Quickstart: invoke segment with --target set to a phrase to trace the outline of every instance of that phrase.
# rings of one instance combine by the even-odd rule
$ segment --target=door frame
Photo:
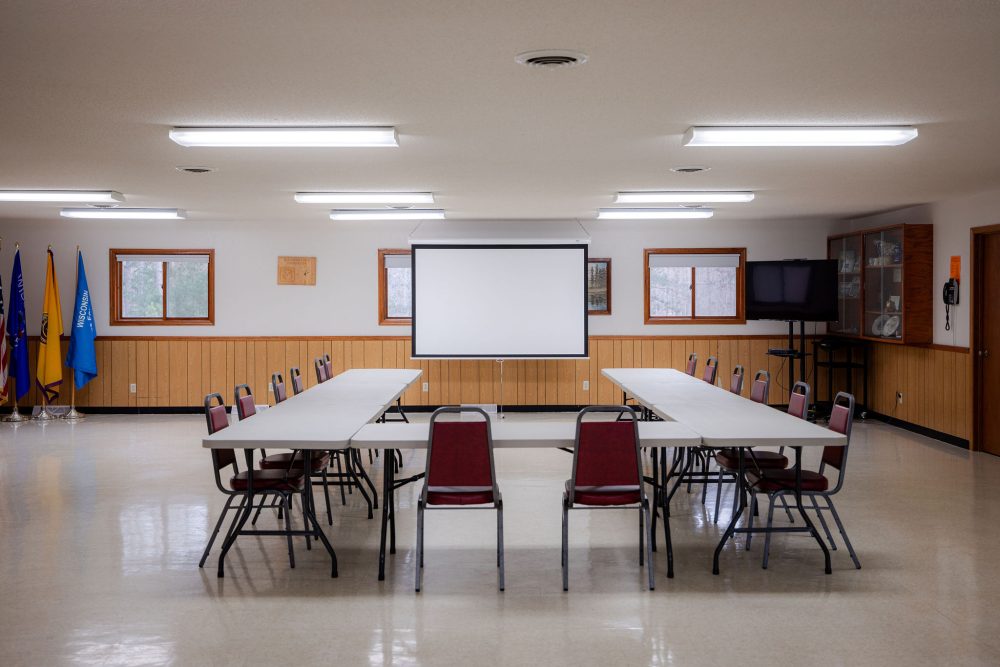
[[[971,228],[971,279],[972,295],[970,313],[970,341],[969,354],[971,355],[973,382],[972,393],[972,437],[970,441],[970,451],[981,451],[982,405],[982,387],[981,366],[979,362],[979,344],[982,338],[982,325],[981,318],[977,320],[976,313],[983,311],[982,296],[984,291],[982,285],[985,275],[983,268],[978,260],[982,253],[982,245],[986,236],[1000,234],[1000,224],[983,226]]]

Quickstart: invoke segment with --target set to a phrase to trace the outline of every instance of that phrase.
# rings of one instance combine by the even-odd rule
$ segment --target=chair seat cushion
[[[749,452],[744,452],[744,468],[748,470],[756,467],[763,469],[783,469],[788,467],[789,461],[787,457],[777,452],[753,450],[753,460]],[[739,470],[739,450],[734,448],[726,448],[718,451],[714,457],[718,465],[729,470]]]
[[[271,469],[254,470],[253,479],[254,491],[261,491],[265,490],[294,492],[303,489],[303,478],[301,474],[286,474],[285,470]],[[246,491],[248,487],[248,476],[246,470],[230,477],[230,487],[236,491]]]
[[[768,493],[785,490],[792,491],[795,487],[795,469],[783,469],[781,470],[764,470],[759,474],[755,471],[747,472],[746,478],[750,485],[760,491]],[[802,470],[802,478],[801,487],[803,491],[814,492],[826,491],[829,487],[829,480],[818,472],[807,470]]]
[[[453,490],[442,490],[434,491],[428,490],[426,501],[428,505],[470,505],[493,504],[494,501],[492,489],[465,491]]]
[[[605,490],[591,489],[578,487],[574,494],[574,505],[606,506],[630,505],[639,503],[641,499],[639,489],[620,489]],[[570,488],[571,480],[567,480],[565,487],[568,495]]]
[[[261,468],[266,469],[288,469],[290,461],[292,461],[292,452],[282,453],[270,454],[260,461]],[[315,452],[312,459],[313,467],[313,471],[320,471],[329,466],[330,459],[329,454],[324,453],[321,455]],[[300,469],[303,467],[302,463],[303,459],[302,452],[300,451],[295,453],[294,462],[291,463],[291,470]]]

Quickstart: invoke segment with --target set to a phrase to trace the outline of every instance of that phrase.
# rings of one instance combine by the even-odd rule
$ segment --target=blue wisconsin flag
[[[98,374],[96,361],[95,346],[96,329],[92,309],[92,304],[82,254],[78,250],[78,269],[75,302],[70,332],[70,338],[66,365],[74,370],[75,385],[78,389],[83,387]]]
[[[7,321],[7,330],[11,352],[9,375],[16,383],[15,401],[19,399],[30,390],[30,384],[24,296],[24,287],[19,250],[17,250],[14,257],[10,293],[10,315]]]

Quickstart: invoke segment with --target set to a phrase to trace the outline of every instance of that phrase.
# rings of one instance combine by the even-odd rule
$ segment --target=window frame
[[[215,300],[214,249],[135,249],[110,248],[109,254],[110,313],[109,320],[110,326],[213,326],[215,322]],[[176,317],[167,317],[166,303],[168,290],[166,265],[163,268],[163,317],[129,318],[122,316],[123,309],[121,301],[122,295],[122,265],[116,258],[121,255],[208,255],[208,312],[206,318]]]
[[[400,255],[412,256],[412,249],[401,249],[379,248],[377,256],[378,288],[378,324],[388,326],[412,326],[412,317],[388,317],[388,277],[385,265],[385,256]]]
[[[745,280],[746,248],[646,248],[643,255],[644,291],[644,323],[648,325],[671,324],[726,324],[741,325],[746,324],[745,311]],[[651,282],[649,261],[651,256],[659,254],[728,254],[739,255],[739,263],[736,273],[736,315],[731,317],[713,316],[698,316],[695,310],[696,300],[696,267],[692,267],[691,316],[651,316],[650,311],[651,302],[650,295]]]

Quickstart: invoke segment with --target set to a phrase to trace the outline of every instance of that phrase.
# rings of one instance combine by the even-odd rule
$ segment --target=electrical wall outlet
[[[129,391],[132,395],[133,394],[137,393],[137,386],[134,382],[129,385]]]
[[[429,392],[429,383],[427,382],[423,382],[422,385],[422,392],[425,393]]]
[[[896,393],[896,402],[901,405],[903,402],[903,393],[898,391]]]
[[[589,380],[584,380],[582,383],[582,390],[585,391],[589,391],[589,387],[590,385]]]
[[[267,388],[267,389],[269,393],[273,393],[274,389],[272,384],[268,383]]]

